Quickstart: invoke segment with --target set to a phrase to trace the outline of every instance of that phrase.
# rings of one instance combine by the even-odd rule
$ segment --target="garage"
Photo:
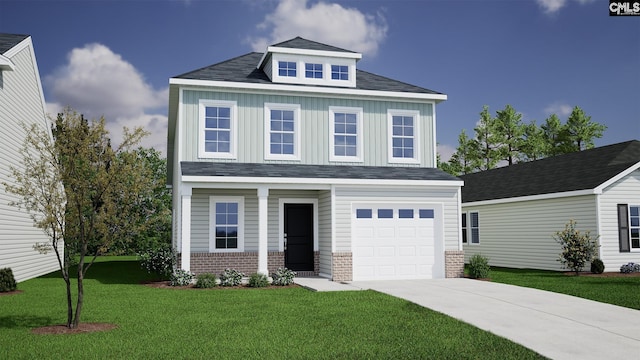
[[[353,204],[352,238],[353,268],[353,281],[376,280],[411,279],[428,279],[440,276],[439,268],[441,263],[442,251],[436,252],[440,247],[435,241],[437,230],[436,216],[437,212],[433,205],[423,204],[418,205],[398,204]]]

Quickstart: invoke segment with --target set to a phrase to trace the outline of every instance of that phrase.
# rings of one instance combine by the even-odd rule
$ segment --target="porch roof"
[[[412,167],[351,166],[347,165],[318,165],[255,163],[230,163],[208,162],[181,162],[182,176],[243,177],[299,178],[340,179],[400,180],[425,180],[448,181],[460,181],[460,179],[436,168]]]

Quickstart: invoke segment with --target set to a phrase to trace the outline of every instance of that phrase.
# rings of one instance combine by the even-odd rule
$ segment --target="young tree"
[[[511,165],[520,157],[519,155],[523,146],[524,139],[523,139],[525,127],[522,123],[522,114],[517,112],[511,105],[506,105],[504,109],[496,112],[495,124],[496,134],[496,139],[501,143],[500,152],[503,160],[507,161],[507,165]]]
[[[594,259],[597,254],[598,245],[596,243],[597,238],[592,239],[589,231],[582,233],[576,229],[576,220],[570,220],[565,226],[565,230],[556,233],[554,238],[561,246],[561,252],[558,260],[567,268],[575,272],[576,277],[587,263]]]
[[[564,140],[567,152],[581,151],[585,149],[589,149],[594,147],[594,138],[601,138],[607,127],[604,125],[597,123],[591,121],[591,116],[587,116],[581,108],[576,105],[568,118],[565,127],[565,131],[566,135]]]
[[[543,130],[536,125],[535,121],[524,125],[523,141],[517,158],[521,161],[534,161],[543,158],[545,153],[545,145],[543,137]]]
[[[485,105],[480,114],[480,119],[478,125],[474,128],[475,138],[478,144],[478,160],[480,161],[478,170],[487,170],[495,168],[501,158],[500,147],[500,139],[498,135],[499,130],[497,126],[496,121],[489,112],[489,108]]]
[[[23,206],[32,212],[38,209],[43,215],[32,214],[35,225],[44,229],[51,239],[51,243],[35,245],[38,251],[55,251],[67,289],[67,327],[76,328],[80,322],[84,299],[83,279],[97,257],[108,249],[113,239],[111,235],[127,231],[127,216],[121,216],[131,205],[123,200],[134,198],[140,189],[148,185],[148,176],[133,156],[117,156],[129,150],[142,139],[146,132],[139,128],[130,131],[125,128],[122,142],[117,149],[112,149],[103,117],[97,121],[88,121],[68,107],[56,118],[53,129],[54,140],[43,130],[31,128],[22,150],[23,160],[27,165],[23,171],[13,168],[12,173],[16,180],[16,186],[6,186],[8,191],[19,195],[22,199],[15,205]],[[74,312],[71,286],[71,266],[77,259],[77,298]]]
[[[455,152],[447,163],[442,164],[441,169],[455,176],[471,173],[480,166],[478,158],[478,154],[479,150],[477,141],[468,137],[464,129],[463,128],[458,138],[458,146]]]
[[[544,149],[544,156],[556,156],[565,153],[563,146],[565,142],[566,131],[564,126],[556,114],[551,114],[545,121],[545,123],[541,126],[542,134],[542,138]]]

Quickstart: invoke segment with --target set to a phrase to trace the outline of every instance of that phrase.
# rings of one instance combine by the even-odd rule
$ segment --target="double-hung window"
[[[305,77],[307,78],[318,79],[322,79],[323,77],[323,65],[321,64],[307,63],[305,65]]]
[[[463,244],[467,244],[468,242],[468,232],[467,219],[467,215],[466,213],[462,213],[462,217],[461,221],[462,225],[461,233],[462,237],[462,242]]]
[[[210,233],[209,246],[210,252],[219,252],[244,251],[244,197],[218,197],[212,196],[210,199],[210,222],[211,226]]]
[[[275,104],[265,103],[265,159],[299,160],[300,134],[300,106],[291,104]]]
[[[349,80],[349,66],[337,65],[331,65],[331,79],[334,80]]]
[[[620,252],[639,251],[640,249],[640,205],[617,204],[618,212],[618,220],[619,246]]]
[[[397,110],[388,110],[388,123],[389,143],[388,150],[390,163],[419,163],[419,130],[418,125],[419,111]]]
[[[297,75],[297,66],[296,62],[280,61],[278,63],[278,75],[282,77],[296,77]]]
[[[330,161],[342,161],[361,162],[362,160],[362,108],[330,107],[329,111],[330,121]]]
[[[237,117],[236,112],[237,107],[236,102],[212,100],[200,100],[199,105],[199,157],[204,158],[235,158],[237,146]]]
[[[462,241],[463,244],[472,244],[476,245],[480,243],[479,224],[479,212],[470,212],[468,213],[462,213],[461,225]]]

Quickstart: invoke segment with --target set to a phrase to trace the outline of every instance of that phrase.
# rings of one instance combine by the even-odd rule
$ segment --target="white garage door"
[[[427,206],[403,205],[399,204],[374,206],[356,204],[353,208],[352,238],[353,272],[354,281],[373,280],[412,279],[429,279],[433,277],[435,261],[434,231],[435,227],[434,209]]]

